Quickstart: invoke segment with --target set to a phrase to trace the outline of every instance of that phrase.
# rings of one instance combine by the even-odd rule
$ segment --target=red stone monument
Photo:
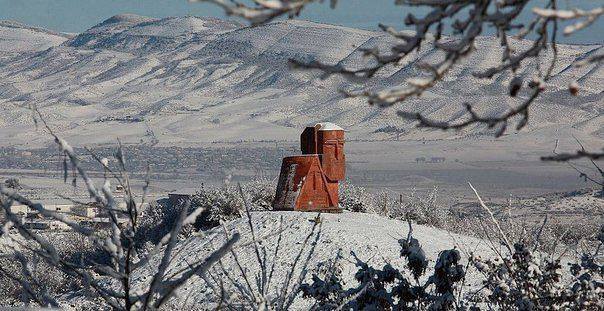
[[[301,135],[301,147],[302,155],[291,156],[283,159],[275,199],[273,203],[274,210],[317,211],[326,212],[340,212],[338,205],[338,182],[345,178],[344,130],[335,124],[326,122],[317,124],[313,127],[307,127]]]

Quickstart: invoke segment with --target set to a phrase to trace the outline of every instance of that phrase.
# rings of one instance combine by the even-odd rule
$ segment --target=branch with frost
[[[604,159],[604,152],[592,152],[584,150],[578,150],[573,153],[561,153],[551,156],[547,156],[541,157],[541,160],[546,161],[550,161],[565,162],[573,160],[581,159],[586,158],[586,159],[595,160]]]
[[[485,117],[481,116],[476,112],[471,104],[467,103],[464,104],[467,116],[467,120],[458,122],[446,122],[430,119],[424,116],[420,113],[412,113],[398,110],[397,114],[404,119],[418,122],[418,127],[434,128],[444,130],[459,130],[474,124],[484,124],[491,128],[497,128],[494,136],[499,137],[504,134],[508,127],[509,120],[515,116],[520,115],[521,119],[516,126],[516,130],[520,130],[528,124],[529,114],[529,108],[534,101],[538,96],[542,90],[541,86],[535,85],[531,95],[520,105],[509,110],[505,113],[501,115],[493,117]]]
[[[565,27],[563,32],[565,35],[569,35],[577,31],[585,28],[591,25],[603,15],[604,15],[604,5],[587,11],[576,8],[571,10],[560,10],[552,9],[534,8],[533,11],[536,15],[546,18],[554,18],[562,20],[580,20],[573,24]]]
[[[472,189],[478,200],[481,207],[486,211],[489,216],[490,220],[492,223],[496,228],[500,238],[504,245],[512,255],[513,252],[512,249],[512,245],[509,241],[506,235],[503,231],[499,223],[496,219],[491,209],[486,205],[476,189],[473,186],[469,181],[468,184],[471,189]]]
[[[582,143],[575,137],[576,142],[582,148],[574,153],[557,153],[558,145],[559,140],[556,140],[555,146],[552,152],[554,156],[542,157],[541,161],[548,161],[563,162],[576,171],[583,180],[592,182],[592,183],[601,187],[601,195],[604,196],[604,169],[596,163],[596,160],[604,159],[604,152],[600,153],[592,152],[587,151]],[[599,177],[593,177],[584,170],[575,165],[572,160],[587,159],[598,173]]]
[[[413,52],[419,52],[420,48],[428,41],[430,28],[435,26],[437,30],[433,44],[438,49],[445,53],[445,58],[441,61],[434,64],[423,63],[419,64],[418,68],[428,73],[429,78],[416,78],[408,79],[406,87],[398,87],[381,91],[343,92],[350,97],[367,97],[369,104],[377,104],[381,106],[390,106],[413,96],[420,96],[426,90],[432,87],[446,75],[450,69],[473,50],[473,43],[476,37],[480,34],[483,21],[483,16],[479,14],[475,16],[465,24],[457,26],[456,31],[462,35],[461,39],[453,41],[440,41],[444,19],[451,18],[464,9],[471,6],[468,4],[449,4],[441,6],[437,6],[423,18],[418,18],[410,13],[405,20],[406,25],[415,26],[415,35],[407,35],[385,25],[379,25],[382,30],[401,41],[400,43],[391,47],[391,53],[383,54],[376,49],[363,49],[364,56],[370,56],[378,63],[374,66],[353,70],[344,68],[340,65],[329,65],[318,61],[306,62],[295,60],[290,60],[295,67],[320,69],[324,71],[326,76],[333,74],[342,74],[359,78],[371,78],[388,65],[397,65]],[[477,12],[484,12],[489,3],[472,6]],[[418,1],[412,5],[421,5]]]
[[[279,263],[283,263],[281,244],[284,230],[283,225],[283,217],[280,217],[279,229],[275,232],[278,236],[275,248],[270,250],[259,241],[267,237],[258,237],[253,222],[252,205],[239,184],[237,188],[246,208],[247,225],[250,231],[251,242],[240,244],[229,251],[236,268],[232,271],[226,268],[220,260],[213,270],[205,280],[221,303],[226,305],[227,309],[274,310],[289,310],[295,299],[301,291],[301,285],[307,275],[309,263],[315,252],[321,233],[321,221],[315,221],[299,248],[293,261],[288,264],[289,268],[284,272],[277,271]],[[254,251],[254,260],[250,263],[256,266],[256,272],[250,272],[251,268],[239,259],[238,251]],[[225,237],[229,236],[227,229],[223,224]],[[225,293],[225,284],[232,288]],[[279,279],[281,273],[282,283],[276,284]],[[252,250],[246,250],[251,246]],[[272,232],[269,236],[276,234]]]
[[[73,185],[76,187],[75,178],[82,178],[90,196],[97,204],[100,210],[108,214],[110,227],[107,235],[102,234],[94,228],[78,222],[66,215],[46,209],[42,204],[36,203],[15,191],[0,185],[0,202],[7,220],[2,226],[2,235],[12,240],[19,248],[12,249],[15,259],[25,258],[22,249],[45,261],[51,268],[65,273],[68,277],[79,280],[88,288],[101,297],[108,307],[119,310],[142,310],[159,308],[171,298],[177,289],[195,275],[203,275],[223,256],[227,253],[239,239],[239,235],[235,234],[204,260],[198,262],[175,274],[167,275],[166,270],[175,258],[173,251],[178,242],[177,237],[184,227],[194,222],[204,209],[199,208],[187,215],[188,207],[183,209],[172,230],[157,243],[151,253],[139,260],[137,254],[137,246],[134,237],[137,230],[136,220],[142,208],[134,199],[126,170],[126,160],[120,144],[115,156],[120,164],[117,170],[110,169],[108,160],[94,156],[106,172],[126,189],[126,209],[118,208],[106,173],[103,185],[99,188],[80,165],[80,161],[73,148],[64,140],[54,133],[37,108],[33,108],[38,120],[42,121],[44,128],[54,139],[59,149],[65,156],[64,175],[67,175],[68,161],[75,173]],[[53,243],[29,228],[13,210],[11,205],[15,202],[25,205],[46,218],[66,225],[77,234],[97,245],[111,260],[110,264],[97,263],[91,260],[86,262],[62,257]],[[36,281],[28,271],[27,260],[21,260],[22,266],[21,275],[15,274],[8,277],[20,284],[31,300],[42,306],[56,306],[56,302],[45,293],[35,293]],[[136,273],[145,273],[143,266],[155,271],[151,284],[134,284],[133,277]],[[155,255],[161,256],[161,264],[154,268],[149,262],[149,258]],[[145,184],[143,191],[148,191]]]
[[[291,18],[298,15],[305,6],[314,2],[323,2],[323,0],[285,0],[281,1],[277,0],[254,0],[254,6],[248,6],[240,2],[231,0],[189,0],[189,2],[209,2],[217,5],[223,8],[228,15],[240,17],[250,21],[252,25],[257,25],[265,23],[283,15],[287,15]],[[336,0],[331,0],[332,6],[335,6]]]
[[[577,138],[573,136],[578,145],[582,148],[574,153],[559,153],[557,152],[559,140],[556,140],[554,148],[552,152],[555,156],[542,157],[541,160],[546,161],[568,162],[568,161],[585,158],[590,160],[593,164],[604,177],[604,172],[594,161],[595,160],[604,159],[604,152],[600,153],[596,152],[591,152],[587,151],[583,144]]]
[[[384,90],[341,91],[346,97],[365,97],[371,105],[390,106],[402,102],[413,96],[419,96],[442,80],[459,61],[475,52],[475,38],[487,28],[493,28],[500,39],[503,52],[499,64],[480,72],[473,73],[478,78],[489,79],[497,75],[509,72],[514,76],[509,85],[509,95],[514,98],[525,85],[515,72],[523,65],[531,66],[529,74],[533,75],[535,81],[548,82],[557,61],[557,29],[559,20],[578,20],[578,22],[565,28],[564,34],[568,35],[589,26],[603,14],[603,7],[585,11],[580,9],[560,10],[556,0],[548,0],[532,11],[533,17],[525,24],[519,22],[519,18],[535,0],[498,0],[476,1],[441,0],[396,0],[395,5],[425,8],[429,12],[420,17],[410,13],[405,16],[404,23],[415,31],[411,34],[397,30],[392,27],[380,24],[380,29],[398,41],[391,45],[388,52],[382,53],[376,48],[366,48],[360,49],[364,56],[372,59],[374,64],[359,68],[348,68],[341,64],[328,64],[319,60],[305,61],[297,59],[290,59],[293,68],[320,69],[324,78],[337,73],[353,79],[370,79],[388,66],[397,66],[426,44],[445,54],[444,60],[435,63],[419,65],[421,70],[428,72],[428,77],[409,78],[403,85]],[[219,5],[230,15],[235,15],[249,20],[252,25],[259,25],[280,16],[295,17],[307,4],[323,1],[301,0],[277,0],[255,1],[253,5],[247,5],[241,2],[221,0],[205,0]],[[522,116],[516,129],[522,129],[527,123],[531,105],[544,89],[544,83],[539,83],[538,88],[531,82],[526,85],[534,89],[529,97],[516,108],[493,118],[477,117],[467,110],[469,122],[441,121],[429,122],[425,116],[415,113],[400,112],[401,117],[418,120],[422,126],[444,129],[458,129],[474,124],[482,124],[492,127],[496,125],[500,126],[495,135],[504,135],[510,119],[517,115]],[[530,34],[538,37],[531,47],[523,51],[517,51],[508,40],[509,36],[524,38]],[[553,57],[545,71],[538,65],[527,64],[532,59],[540,59],[549,48],[553,51]],[[597,55],[583,61],[583,65],[603,62],[603,56]],[[441,34],[445,28],[453,29],[453,36],[445,39]],[[571,93],[576,94],[578,87],[574,81],[568,88]]]

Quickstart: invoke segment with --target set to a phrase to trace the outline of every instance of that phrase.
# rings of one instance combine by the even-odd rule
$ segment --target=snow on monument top
[[[344,129],[337,125],[333,123],[329,122],[322,122],[316,124],[315,127],[316,128],[320,131],[336,130],[340,130],[343,131]]]

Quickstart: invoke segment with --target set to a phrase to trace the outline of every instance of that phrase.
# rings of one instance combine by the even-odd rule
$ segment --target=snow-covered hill
[[[6,20],[8,21],[0,21],[0,56],[4,56],[7,54],[23,53],[39,51],[58,45],[69,39],[71,35],[55,32],[41,28],[29,26],[13,21]]]
[[[402,84],[406,78],[422,73],[413,66],[419,61],[431,61],[440,56],[428,47],[416,55],[410,56],[402,66],[382,73],[361,86],[336,75],[323,80],[317,71],[292,71],[287,64],[288,58],[315,59],[356,68],[367,62],[358,50],[362,47],[384,47],[393,39],[381,33],[302,21],[281,21],[253,28],[213,18],[181,17],[157,19],[132,15],[117,15],[68,40],[61,34],[5,23],[0,24],[0,51],[16,38],[23,42],[18,48],[22,53],[0,57],[0,144],[36,145],[48,141],[35,133],[30,111],[26,107],[37,104],[50,123],[75,144],[113,143],[118,135],[124,141],[187,145],[216,141],[295,139],[301,127],[319,120],[335,121],[349,131],[349,138],[379,139],[394,135],[387,130],[393,127],[406,131],[402,138],[432,137],[445,138],[485,133],[484,128],[472,128],[462,132],[416,131],[413,123],[400,120],[394,110],[369,107],[363,99],[345,99],[335,91],[340,88],[383,88]],[[604,110],[604,72],[602,68],[590,66],[576,68],[571,65],[591,53],[603,53],[602,45],[583,46],[559,45],[559,66],[547,92],[533,107],[529,131],[551,131],[555,128],[573,128],[589,136],[603,136],[604,130],[601,115]],[[493,65],[501,55],[497,38],[484,37],[479,40],[477,53],[454,70],[446,80],[420,98],[411,99],[395,108],[422,112],[433,118],[449,120],[460,116],[464,109],[462,103],[468,101],[476,104],[480,113],[497,113],[519,102],[506,97],[508,74],[489,80],[479,80],[470,75],[474,70]],[[568,96],[567,85],[571,80],[579,80],[583,87],[578,97]],[[517,41],[518,49],[527,48],[531,41]]]
[[[305,282],[311,282],[312,274],[319,263],[334,260],[339,255],[338,263],[346,289],[358,286],[353,274],[360,268],[356,264],[356,257],[376,268],[381,268],[388,263],[402,271],[406,270],[407,261],[400,256],[401,247],[398,239],[407,239],[409,225],[403,221],[395,220],[371,214],[345,212],[341,214],[322,214],[313,234],[311,234],[317,214],[301,212],[254,212],[252,216],[252,225],[260,246],[266,253],[268,265],[275,264],[275,269],[268,293],[271,298],[282,288],[287,274],[294,269],[292,286],[298,279],[303,269],[307,269]],[[440,251],[456,248],[461,252],[464,264],[471,252],[485,256],[494,256],[486,241],[479,239],[451,233],[431,227],[414,225],[412,236],[418,240],[430,262],[426,275],[430,275]],[[187,267],[191,264],[203,260],[224,242],[223,228],[217,228],[198,236],[182,241],[174,252],[168,274]],[[241,268],[247,271],[247,276],[252,283],[260,268],[253,247],[248,218],[241,218],[225,224],[230,236],[236,232],[241,233],[241,240],[235,245],[234,250]],[[221,292],[215,292],[200,278],[195,277],[181,288],[173,304],[177,306],[186,305],[194,309],[198,306],[207,306],[207,301],[214,301]],[[229,254],[205,276],[208,280],[216,282],[221,279],[227,293],[236,294],[238,289],[229,280],[234,280],[244,286],[244,280],[233,256]],[[132,281],[136,284],[144,284],[150,281],[155,270],[151,269],[147,271],[139,271],[140,275]],[[470,271],[467,283],[468,287],[480,286],[474,271]],[[306,310],[309,306],[299,296],[293,310]],[[158,257],[151,261],[153,268],[162,259]],[[308,265],[303,264],[314,246]],[[301,252],[301,260],[294,266],[296,256]],[[309,235],[308,244],[303,244]],[[280,228],[282,233],[279,239]]]

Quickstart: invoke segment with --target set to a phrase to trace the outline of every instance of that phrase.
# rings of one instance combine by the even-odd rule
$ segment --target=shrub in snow
[[[138,224],[138,229],[136,233],[135,238],[139,247],[143,247],[148,242],[155,244],[159,242],[163,236],[167,234],[170,230],[170,229],[176,221],[181,209],[181,205],[175,207],[166,200],[162,200],[155,202],[151,202],[144,211],[143,214]]]
[[[275,193],[275,189],[276,185],[272,182],[268,180],[264,179],[254,179],[253,181],[245,183],[242,189],[243,189],[251,204],[251,208],[258,210],[270,210],[272,207],[272,203],[274,199]]]
[[[438,188],[434,187],[431,191],[424,195],[420,195],[414,190],[409,193],[398,205],[394,205],[391,212],[392,217],[399,219],[411,220],[419,224],[427,225],[436,227],[445,228],[450,223],[453,216],[449,208],[441,205],[437,202],[438,192]]]
[[[484,289],[488,292],[487,301],[490,306],[497,307],[503,310],[600,310],[604,309],[604,266],[600,249],[604,240],[604,226],[601,227],[602,236],[598,237],[600,244],[594,252],[584,251],[578,263],[570,263],[568,271],[572,277],[570,281],[564,281],[562,265],[559,257],[545,256],[522,242],[513,244],[513,251],[510,255],[485,260],[478,256],[474,256],[470,258],[472,265],[486,277],[483,281]]]
[[[226,221],[241,217],[245,210],[243,199],[236,186],[229,185],[225,185],[221,187],[212,187],[202,186],[200,190],[192,197],[191,208],[201,208],[204,210],[198,218],[194,225],[196,229],[208,229],[219,225],[221,221]],[[274,188],[272,184],[263,180],[256,180],[242,187],[244,193],[248,199],[252,210],[270,210],[274,194]]]
[[[368,191],[363,187],[356,186],[348,182],[344,182],[346,183],[341,183],[339,190],[339,200],[340,208],[350,211],[354,212],[371,213],[375,213],[375,208],[373,204],[376,197]]]
[[[188,237],[195,231],[208,229],[219,225],[221,221],[226,221],[241,217],[245,210],[241,196],[236,186],[228,185],[217,187],[203,185],[192,197],[189,207],[189,213],[199,208],[203,210],[194,223],[186,226],[182,229],[181,236]],[[183,207],[186,206],[185,201],[175,205],[167,200],[161,200],[157,202],[151,202],[145,211],[139,223],[139,228],[137,232],[137,239],[141,245],[148,241],[156,243],[167,233],[176,221],[179,214]],[[267,180],[254,180],[242,188],[249,201],[252,210],[270,210],[274,194],[274,185]]]
[[[482,237],[489,228],[485,228],[482,223],[485,215],[481,210],[471,214],[462,214],[448,206],[442,204],[438,196],[438,191],[436,187],[426,193],[421,193],[413,190],[401,195],[383,191],[375,193],[347,182],[340,187],[340,207],[353,212],[372,213],[400,220],[410,220],[418,224],[432,226],[454,232]],[[527,244],[537,244],[540,250],[550,252],[559,244],[573,245],[584,239],[594,242],[594,237],[599,228],[598,224],[577,222],[567,223],[549,219],[544,225],[540,222],[520,221],[516,218],[510,217],[509,213],[504,212],[496,214],[503,230],[510,236],[524,236]],[[536,235],[537,231],[542,231],[542,235]],[[534,240],[538,236],[540,241]],[[508,211],[512,208],[506,207]]]
[[[81,289],[83,285],[81,280],[75,279],[63,272],[54,268],[41,258],[35,255],[30,251],[23,251],[19,254],[20,260],[16,260],[10,256],[11,252],[9,249],[4,249],[0,256],[0,292],[0,305],[20,305],[20,301],[23,296],[23,290],[20,283],[10,276],[17,276],[26,273],[20,262],[27,262],[27,270],[31,272],[31,277],[37,281],[31,285],[33,291],[44,293],[54,296],[63,295]],[[66,260],[71,260],[82,265],[92,266],[94,264],[106,264],[108,258],[107,254],[103,254],[101,250],[87,240],[82,238],[75,233],[71,232],[44,232],[40,235],[51,241],[58,251],[60,256]],[[27,246],[32,246],[32,243],[28,243]]]
[[[302,284],[300,289],[304,298],[313,298],[316,302],[316,308],[319,310],[328,310],[331,308],[336,307],[342,304],[346,298],[347,293],[343,287],[345,284],[341,278],[342,274],[342,270],[339,261],[341,259],[339,254],[334,260],[329,260],[318,264],[312,277],[312,284]]]
[[[465,276],[465,272],[460,262],[461,257],[458,251],[454,249],[441,252],[435,265],[433,274],[422,283],[420,279],[425,273],[428,265],[428,261],[418,240],[413,238],[410,231],[408,237],[399,241],[401,248],[401,257],[407,260],[407,270],[400,270],[387,263],[380,269],[375,268],[360,259],[352,252],[359,270],[354,274],[359,286],[344,290],[340,278],[339,272],[327,273],[320,270],[312,276],[312,283],[302,285],[303,296],[315,299],[315,308],[328,310],[341,309],[366,310],[415,310],[419,309],[446,310],[460,307],[461,303],[457,301],[457,294],[461,289],[461,282]]]
[[[426,194],[422,196],[413,190],[405,195],[393,195],[385,191],[381,191],[376,193],[372,193],[365,188],[348,183],[343,183],[339,191],[340,201],[340,207],[348,211],[367,213],[373,213],[396,219],[407,220],[411,220],[419,224],[429,225],[446,229],[448,225],[455,223],[454,216],[449,208],[440,205],[437,200],[437,196],[438,192],[436,187]]]
[[[220,221],[230,220],[241,217],[244,209],[242,201],[237,191],[234,187],[225,186],[221,188],[212,188],[203,186],[193,197],[191,202],[191,206],[202,207],[204,210],[194,225],[200,229],[206,229],[220,225]]]
[[[461,253],[456,249],[443,250],[439,255],[430,275],[425,275],[428,265],[428,261],[418,241],[409,234],[407,238],[399,241],[401,248],[401,257],[406,259],[407,265],[402,270],[387,263],[380,269],[374,267],[361,260],[352,252],[359,268],[355,275],[358,286],[344,290],[340,270],[326,271],[321,265],[313,275],[311,282],[302,286],[303,296],[314,300],[314,309],[327,310],[343,309],[364,310],[477,310],[485,309],[512,310],[602,310],[604,306],[604,265],[602,261],[602,248],[604,244],[604,226],[602,226],[598,238],[600,244],[592,252],[584,251],[578,262],[568,265],[567,275],[571,276],[571,280],[565,280],[560,259],[540,252],[519,241],[510,247],[503,238],[499,241],[508,251],[498,252],[498,257],[486,259],[470,254],[469,263],[465,268],[461,263]],[[466,268],[477,270],[482,278],[482,284],[476,289],[464,288]]]

